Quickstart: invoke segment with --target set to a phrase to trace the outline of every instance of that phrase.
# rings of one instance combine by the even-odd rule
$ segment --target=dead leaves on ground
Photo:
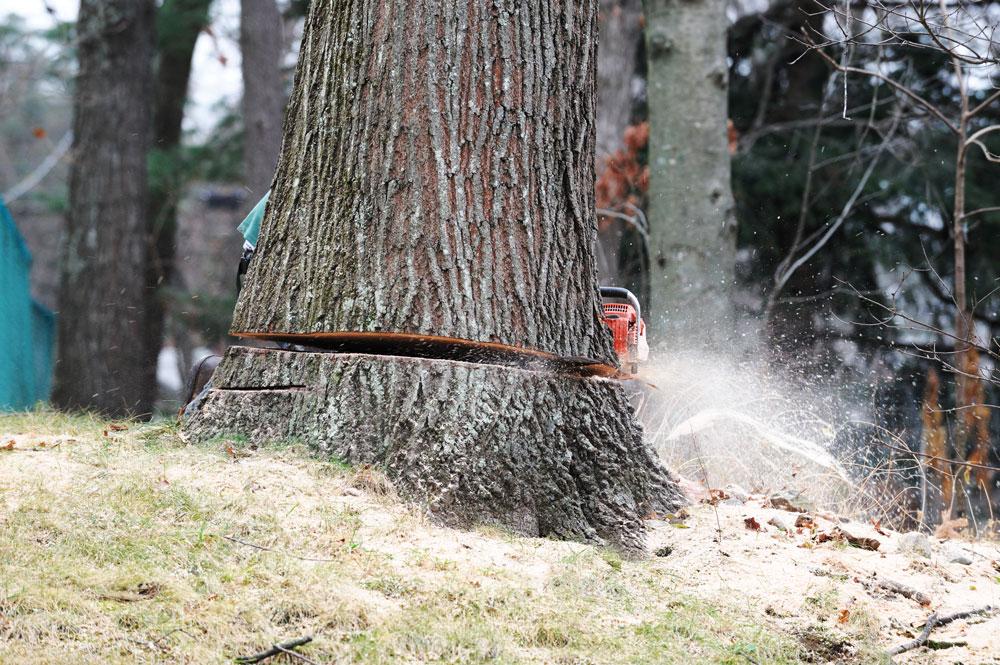
[[[850,545],[857,548],[869,551],[874,551],[878,550],[881,544],[877,539],[866,537],[853,535],[839,527],[835,527],[829,532],[821,532],[816,537],[817,542],[822,543],[831,541],[836,542],[846,541]]]
[[[75,443],[76,439],[69,439],[52,441],[48,441],[40,439],[32,442],[27,445],[19,445],[15,439],[10,439],[0,445],[0,452],[38,452],[58,449],[64,442],[69,443]]]
[[[105,600],[125,603],[130,602],[138,602],[151,599],[157,595],[161,588],[159,584],[143,582],[132,589],[118,590],[111,591],[97,595],[101,600]]]
[[[940,525],[935,528],[934,537],[941,539],[957,539],[961,537],[960,531],[968,527],[968,520],[965,518],[958,518],[943,521]]]

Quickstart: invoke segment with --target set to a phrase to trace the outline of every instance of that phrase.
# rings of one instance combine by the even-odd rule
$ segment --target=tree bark
[[[363,354],[308,353],[237,347],[230,350],[213,378],[216,386],[185,431],[201,441],[236,434],[248,435],[251,445],[303,439],[321,453],[351,464],[369,464],[383,467],[401,495],[422,503],[440,522],[459,527],[493,523],[526,535],[609,543],[628,549],[641,548],[642,518],[650,513],[665,514],[684,503],[675,483],[644,444],[621,385],[615,380],[575,378],[496,365]]]
[[[651,308],[650,332],[682,344],[707,342],[719,348],[732,340],[733,316],[730,292],[734,278],[736,226],[730,180],[730,162],[727,133],[727,69],[725,3],[720,0],[646,0],[649,107],[651,130],[649,155],[650,171]]]
[[[596,3],[489,4],[478,0],[462,6],[435,2],[346,2],[318,3],[307,21],[272,202],[265,216],[257,252],[236,310],[233,330],[258,333],[391,332],[443,336],[533,348],[565,356],[586,356],[613,363],[615,358],[596,295],[593,189],[595,29]]]
[[[624,147],[624,134],[631,121],[634,101],[634,88],[637,58],[640,44],[643,37],[641,0],[600,0],[599,42],[597,68],[597,96],[596,153],[599,162]]]
[[[233,432],[255,441],[293,437],[348,461],[381,464],[406,495],[449,523],[499,522],[524,533],[638,546],[645,513],[671,509],[681,502],[674,483],[646,447],[621,385],[611,380],[499,364],[501,358],[559,357],[559,368],[577,361],[616,365],[610,335],[601,317],[595,268],[594,133],[596,0],[523,2],[478,0],[458,4],[439,0],[332,0],[312,3],[286,120],[283,148],[258,248],[237,307],[233,327],[239,334],[334,345],[350,340],[358,354],[231,350],[220,367],[216,386],[187,419],[186,429],[198,439]],[[447,349],[486,349],[462,363]]]
[[[113,417],[151,413],[155,391],[155,366],[148,363],[150,341],[147,329],[148,300],[144,284],[147,266],[147,158],[151,144],[153,0],[82,0],[78,20],[78,73],[74,98],[74,141],[70,183],[67,243],[61,276],[58,355],[52,403],[63,409],[92,409]]]
[[[281,147],[282,135],[282,123],[286,95],[281,63],[284,52],[284,43],[282,35],[283,23],[280,12],[274,0],[241,0],[240,42],[244,90],[243,99],[245,183],[251,194],[248,209],[270,188]]]

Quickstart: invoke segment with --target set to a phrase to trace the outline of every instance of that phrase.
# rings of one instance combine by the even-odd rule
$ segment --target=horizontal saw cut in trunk
[[[254,444],[294,440],[305,441],[318,452],[352,464],[372,464],[384,469],[402,496],[423,504],[438,521],[457,527],[496,523],[522,534],[613,544],[629,550],[642,547],[642,517],[675,511],[684,502],[673,480],[643,441],[621,384],[615,380],[576,377],[476,363],[376,355],[296,352],[237,347],[230,349],[215,375],[214,385],[187,424],[187,434],[201,440],[241,435]]]
[[[186,415],[185,428],[196,439],[240,435],[255,443],[292,439],[347,462],[384,467],[405,498],[425,504],[431,513],[449,524],[499,523],[522,533],[639,546],[644,515],[680,506],[676,484],[646,446],[624,390],[614,377],[618,365],[610,334],[602,318],[595,265],[594,162],[594,98],[597,0],[518,2],[514,0],[317,0],[310,4],[274,187],[232,328],[239,336],[305,345],[307,350],[231,349],[218,369],[212,388]]]

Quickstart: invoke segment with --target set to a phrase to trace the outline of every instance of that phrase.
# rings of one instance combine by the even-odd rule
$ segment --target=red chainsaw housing
[[[603,303],[604,322],[612,332],[615,350],[623,366],[631,366],[638,362],[638,350],[640,333],[644,327],[644,322],[639,319],[636,311],[631,305],[622,303]]]

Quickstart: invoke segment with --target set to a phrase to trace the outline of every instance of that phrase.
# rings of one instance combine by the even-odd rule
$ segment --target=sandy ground
[[[795,527],[801,513],[767,507],[764,496],[741,499],[731,497],[715,503],[696,502],[681,515],[649,520],[648,556],[633,564],[670,578],[701,599],[742,608],[750,618],[795,636],[801,643],[815,643],[816,662],[852,662],[861,659],[851,636],[865,631],[884,649],[911,640],[932,611],[942,615],[989,606],[1000,607],[1000,549],[996,544],[926,538],[926,552],[904,546],[902,534],[877,531],[875,526],[810,513],[814,526]],[[526,589],[544,590],[555,568],[568,557],[594,548],[578,544],[521,538],[488,530],[458,531],[435,526],[414,507],[397,502],[376,474],[350,473],[331,481],[306,470],[314,462],[291,455],[224,454],[192,455],[182,447],[162,453],[115,460],[107,442],[94,444],[77,435],[0,435],[0,444],[15,449],[0,452],[0,517],[15,513],[25,484],[43,483],[49,491],[67,490],[109,475],[135,473],[134,465],[147,465],[149,474],[165,485],[181,485],[217,495],[249,493],[275,507],[287,536],[278,549],[312,557],[318,545],[312,534],[316,514],[332,505],[350,508],[360,519],[355,537],[366,549],[399,561],[414,561],[414,551],[433,561],[449,561],[457,571],[502,570],[501,580],[515,579]],[[1000,613],[955,621],[931,632],[934,649],[919,648],[897,657],[896,662],[933,663],[1000,663]],[[821,534],[833,534],[836,527],[852,536],[877,540],[877,551],[863,550],[837,538],[821,543]],[[373,593],[366,600],[374,611],[392,612],[394,601]],[[911,598],[886,588],[885,583],[916,590],[928,598]],[[474,584],[508,584],[483,577]],[[962,554],[968,564],[951,561]],[[126,436],[110,432],[109,441]]]
[[[714,507],[703,503],[692,507],[681,528],[664,521],[651,521],[650,550],[669,546],[673,551],[658,563],[675,572],[705,596],[745,604],[748,612],[763,612],[794,633],[811,630],[817,625],[830,628],[830,659],[849,658],[853,649],[848,641],[837,644],[837,628],[844,623],[864,623],[886,649],[912,640],[932,612],[943,615],[989,606],[1000,609],[1000,548],[995,544],[926,538],[929,551],[917,552],[905,545],[903,535],[883,529],[879,534],[874,526],[811,514],[816,528],[794,528],[798,513],[763,507],[767,500],[752,497],[741,506],[730,500]],[[938,648],[913,650],[896,657],[896,662],[931,663],[1000,663],[1000,612],[990,616],[957,621],[932,631],[930,638]],[[852,536],[873,539],[879,543],[877,551],[864,550],[841,541],[817,542],[817,536],[838,527]],[[924,594],[927,605],[886,588],[879,583],[895,583]],[[948,560],[959,550],[972,560],[968,566]],[[762,530],[747,529],[746,518],[753,518]],[[768,523],[775,520],[788,530]]]

